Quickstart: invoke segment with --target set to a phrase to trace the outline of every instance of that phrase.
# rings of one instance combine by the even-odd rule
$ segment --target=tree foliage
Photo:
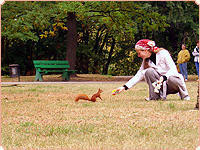
[[[55,6],[55,2],[47,2],[49,3],[43,2],[39,2],[35,1],[31,2],[23,1],[25,2],[6,2],[2,7],[2,27],[3,31],[2,33],[2,37],[6,37],[9,40],[13,40],[15,39],[20,40],[25,42],[29,40],[36,41],[40,40],[39,39],[37,32],[38,31],[42,31],[48,27],[51,23],[51,18],[57,17],[55,12],[59,10],[54,7]]]
[[[108,1],[85,1],[45,2],[14,2],[8,1],[2,7],[2,73],[6,73],[9,64],[14,63],[20,63],[23,74],[27,74],[29,71],[35,69],[31,63],[35,59],[65,59],[68,54],[66,50],[70,41],[67,40],[69,26],[67,26],[68,18],[68,13],[74,12],[77,25],[77,38],[76,59],[76,68],[79,73],[96,73],[118,75],[134,75],[140,65],[141,61],[133,50],[135,44],[139,39],[146,38],[155,40],[158,46],[168,49],[172,55],[174,60],[176,61],[177,54],[180,49],[181,43],[185,42],[191,53],[195,46],[195,42],[198,37],[198,6],[193,2],[154,2]],[[190,64],[191,68],[190,73],[194,73],[194,65],[191,58]],[[15,54],[21,54],[20,56]]]

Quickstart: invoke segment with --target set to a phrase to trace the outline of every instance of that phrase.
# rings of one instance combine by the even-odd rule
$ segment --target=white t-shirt
[[[169,77],[170,76],[175,76],[179,78],[180,78],[183,83],[184,86],[185,84],[185,83],[182,75],[178,73],[176,66],[172,58],[167,50],[164,49],[156,53],[156,64],[154,64],[150,59],[149,62],[149,67],[151,67],[155,69],[158,73],[167,77],[168,79]],[[143,61],[140,68],[134,77],[131,78],[125,85],[129,88],[133,87],[136,84],[140,81],[144,79],[144,76],[147,69],[144,69],[144,59]]]
[[[194,48],[194,52],[193,50],[192,54],[194,57],[194,62],[199,62],[199,48],[197,46]]]

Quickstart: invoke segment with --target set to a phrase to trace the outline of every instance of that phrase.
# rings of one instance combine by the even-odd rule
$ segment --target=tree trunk
[[[2,59],[2,64],[0,65],[6,65],[10,63],[10,61],[8,60],[10,60],[8,55],[9,47],[9,43],[8,39],[4,38],[2,38],[2,46],[1,44],[2,52],[2,57],[1,55]]]
[[[69,61],[70,69],[73,70],[75,69],[76,61],[76,56],[77,40],[77,31],[76,20],[75,13],[71,12],[69,12],[68,15],[67,27],[68,27],[67,39],[66,54],[66,60],[68,60]]]
[[[102,55],[102,52],[104,47],[108,40],[108,33],[106,33],[106,34],[103,41],[102,45],[101,45],[99,50],[99,54]]]
[[[108,74],[108,71],[109,65],[111,61],[111,57],[114,49],[115,44],[115,40],[116,39],[112,38],[113,40],[109,54],[107,62],[103,69],[103,73],[104,75]]]
[[[2,37],[1,42],[1,62],[2,60],[5,61],[6,54],[5,53],[5,39],[6,38]]]
[[[171,41],[171,44],[174,51],[175,51],[179,48],[177,47],[181,47],[178,45],[178,40],[176,39],[178,39],[176,35],[177,34],[173,34],[177,32],[174,30],[176,30],[173,24],[172,24],[170,28],[169,29],[169,41]]]
[[[92,51],[94,51],[95,55],[98,56],[99,54],[100,49],[100,45],[103,33],[106,28],[104,24],[103,26],[100,27],[97,32],[96,35],[95,43],[94,47]],[[92,69],[92,73],[95,74],[99,74],[100,73],[99,70],[100,70],[99,65],[99,57],[96,57],[94,60],[94,65]]]
[[[79,57],[82,58],[80,60],[80,64],[82,72],[83,73],[87,74],[90,72],[88,71],[89,65],[89,56],[84,54],[83,55]],[[88,46],[89,40],[89,32],[87,28],[86,27],[83,31],[83,40],[86,46],[87,44]]]

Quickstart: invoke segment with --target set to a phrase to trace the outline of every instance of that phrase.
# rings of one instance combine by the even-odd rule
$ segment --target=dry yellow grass
[[[115,83],[67,84],[52,84],[42,85],[38,84],[30,85],[20,85],[13,87],[6,85],[2,85],[2,142],[4,147],[8,148],[40,148],[53,149],[57,148],[76,149],[107,149],[155,149],[183,149],[192,150],[196,148],[198,144],[198,111],[192,111],[196,103],[197,93],[197,82],[187,82],[187,86],[191,97],[191,101],[181,101],[177,95],[169,95],[167,101],[156,101],[146,102],[144,99],[148,94],[147,86],[143,81],[131,89],[116,96],[111,96],[111,91],[117,87],[123,85],[124,81],[120,83]],[[99,98],[96,103],[85,101],[80,101],[75,104],[74,99],[77,94],[84,93],[90,96],[98,90],[99,87],[105,91],[102,94],[103,102]]]

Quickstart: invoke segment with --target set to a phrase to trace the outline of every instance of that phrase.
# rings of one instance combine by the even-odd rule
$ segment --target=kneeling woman
[[[139,57],[143,59],[142,65],[134,77],[129,80],[126,84],[121,87],[117,88],[115,93],[119,93],[125,90],[127,90],[135,85],[140,81],[144,79],[147,83],[149,87],[149,97],[145,99],[147,100],[151,100],[166,99],[167,94],[174,94],[179,93],[180,98],[184,100],[190,100],[186,86],[182,75],[178,73],[176,66],[170,55],[168,51],[163,48],[159,48],[155,46],[155,42],[147,39],[142,39],[137,42],[135,46],[135,49]]]

